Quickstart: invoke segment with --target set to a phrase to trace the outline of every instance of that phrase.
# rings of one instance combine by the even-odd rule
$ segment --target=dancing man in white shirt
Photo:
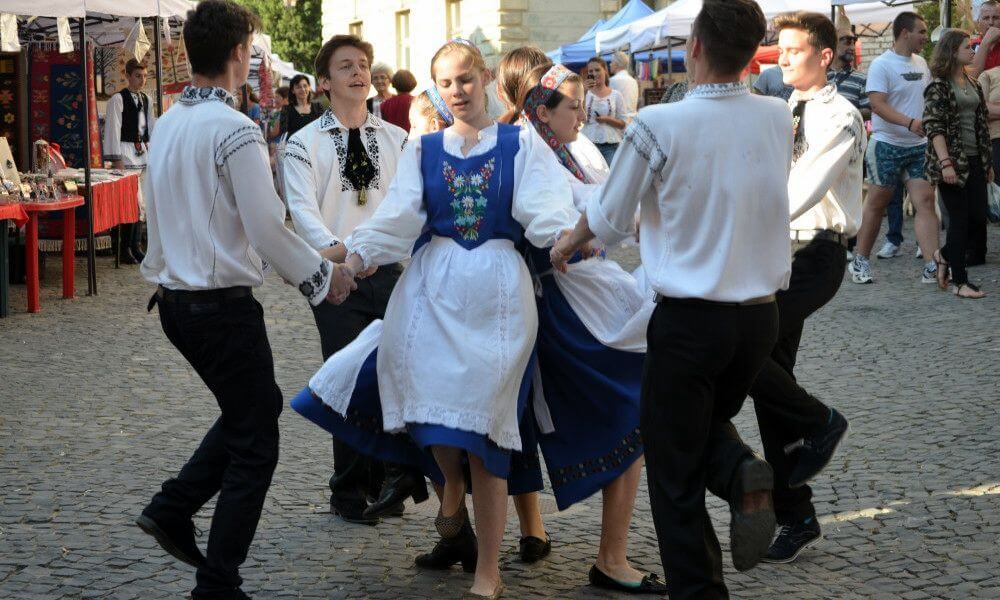
[[[103,142],[103,160],[110,161],[115,169],[139,172],[141,178],[146,166],[150,137],[156,121],[155,111],[151,109],[149,98],[142,90],[147,78],[147,68],[134,58],[127,61],[125,68],[128,86],[109,98],[107,105]],[[121,263],[132,264],[142,262],[144,255],[140,247],[141,227],[139,223],[126,223],[119,226],[117,249]]]
[[[647,454],[647,474],[653,518],[671,599],[729,598],[723,579],[720,547],[705,507],[706,483],[718,473],[733,474],[719,494],[729,499],[732,519],[730,530],[733,562],[738,571],[752,568],[766,554],[776,523],[771,500],[772,470],[743,444],[729,420],[738,413],[753,382],[777,339],[778,323],[775,292],[787,286],[790,272],[788,178],[792,152],[792,129],[786,104],[777,99],[751,95],[739,79],[766,32],[764,13],[753,0],[706,0],[694,24],[685,55],[693,66],[691,88],[683,102],[644,107],[630,125],[606,185],[591,200],[575,231],[562,237],[550,254],[557,269],[585,242],[595,236],[612,245],[634,234],[636,207],[641,207],[641,256],[659,303],[648,326],[648,349],[641,400],[640,427]],[[737,113],[744,118],[739,128],[719,128]]]
[[[279,439],[278,418],[284,401],[275,380],[273,359],[265,329],[262,306],[251,295],[251,288],[263,284],[263,258],[286,280],[292,282],[311,304],[343,300],[354,285],[352,276],[319,255],[284,225],[284,209],[271,181],[266,142],[259,127],[236,109],[230,92],[246,82],[250,67],[252,33],[260,28],[257,16],[229,0],[203,0],[189,14],[184,26],[184,39],[193,73],[192,86],[184,90],[177,104],[160,120],[156,145],[151,149],[145,191],[148,206],[149,250],[140,270],[146,279],[158,285],[148,309],[158,304],[161,326],[170,341],[190,363],[216,398],[221,414],[177,477],[165,481],[136,523],[174,557],[198,569],[192,599],[245,599],[238,570],[252,542],[278,456]],[[205,556],[196,545],[192,516],[218,493]]]
[[[343,262],[346,253],[342,241],[373,214],[385,196],[394,175],[408,133],[369,112],[365,100],[371,85],[372,45],[352,35],[336,35],[323,45],[314,63],[320,87],[330,97],[330,108],[318,119],[302,128],[288,140],[283,164],[286,196],[296,232],[312,247],[335,262]],[[333,439],[334,473],[330,480],[331,511],[347,521],[375,525],[380,516],[402,513],[402,501],[413,494],[418,501],[428,497],[422,473],[396,465],[384,464],[385,482],[382,486],[382,467],[337,439]],[[358,290],[342,305],[321,304],[313,308],[324,361],[355,339],[371,322],[384,317],[387,302],[402,269],[399,264],[384,266],[358,282]],[[371,507],[365,499],[369,496],[378,498]]]
[[[846,266],[844,256],[847,240],[856,233],[861,219],[862,171],[866,136],[860,112],[826,78],[837,44],[837,31],[829,18],[819,13],[797,12],[777,16],[773,29],[778,32],[779,62],[786,83],[795,88],[788,103],[792,110],[794,138],[788,189],[793,257],[789,288],[776,294],[779,316],[778,340],[751,389],[765,453],[776,474],[773,499],[780,530],[764,562],[792,562],[803,549],[822,538],[809,486],[805,484],[828,463],[848,427],[844,417],[805,391],[796,381],[793,371],[805,320],[833,298],[842,284]]]

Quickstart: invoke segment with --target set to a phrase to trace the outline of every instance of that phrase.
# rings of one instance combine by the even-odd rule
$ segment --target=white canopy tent
[[[679,0],[666,8],[624,26],[596,33],[595,41],[595,53],[600,54],[626,48],[633,51],[665,46],[670,38],[685,38],[689,36],[694,21],[702,7],[702,0]],[[848,16],[854,23],[887,23],[892,21],[898,13],[910,9],[911,0],[905,3],[888,4],[881,2],[867,2],[853,3],[845,8]],[[761,0],[760,4],[766,18],[770,19],[783,12],[806,10],[830,14],[832,9],[831,0]],[[852,2],[852,0],[838,0],[842,2]]]
[[[67,17],[78,18],[95,15],[109,15],[129,17],[185,17],[188,11],[194,9],[195,3],[189,0],[4,0],[0,12],[22,16],[49,17]]]

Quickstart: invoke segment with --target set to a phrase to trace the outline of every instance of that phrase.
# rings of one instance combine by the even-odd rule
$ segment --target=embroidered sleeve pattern
[[[236,152],[245,147],[257,144],[266,148],[267,145],[260,128],[255,125],[251,124],[237,128],[226,137],[216,150],[215,161],[218,167],[225,165],[228,159]]]
[[[308,157],[309,155],[308,151],[305,146],[297,139],[291,139],[286,142],[285,152],[285,156],[300,161],[311,169],[313,165]]]
[[[319,295],[325,287],[325,284],[330,274],[330,270],[327,261],[324,260],[320,265],[318,270],[312,274],[309,278],[301,282],[298,287],[299,291],[309,300],[310,304],[315,305]]]
[[[640,118],[635,118],[627,128],[624,136],[623,143],[632,145],[635,150],[647,163],[649,170],[655,179],[662,182],[662,173],[667,157],[660,146],[653,132]]]

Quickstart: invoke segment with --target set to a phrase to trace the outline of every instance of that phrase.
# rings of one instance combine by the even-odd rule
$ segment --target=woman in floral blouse
[[[946,287],[950,270],[954,293],[961,298],[981,298],[985,295],[976,285],[969,283],[966,268],[966,252],[971,233],[986,222],[987,184],[993,180],[990,139],[988,130],[986,106],[982,91],[977,82],[965,73],[973,58],[968,32],[952,29],[944,33],[934,51],[930,67],[934,78],[925,91],[923,126],[928,138],[925,169],[930,181],[938,186],[949,217],[946,244],[933,257],[938,264],[938,283],[942,289]]]

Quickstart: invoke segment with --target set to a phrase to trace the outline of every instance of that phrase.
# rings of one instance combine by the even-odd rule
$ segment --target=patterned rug
[[[19,137],[19,125],[17,118],[19,98],[18,91],[17,55],[13,54],[1,54],[0,59],[0,136],[7,138],[10,147],[16,162]]]
[[[93,61],[88,61],[88,73],[85,80],[81,63],[81,54],[79,50],[61,55],[55,43],[34,43],[29,45],[30,95],[31,100],[30,119],[30,143],[40,139],[58,143],[68,166],[83,167],[87,154],[84,147],[85,126],[90,128],[90,159],[92,167],[101,167],[100,147],[93,73]],[[86,80],[90,115],[85,120],[82,114],[84,84]],[[88,51],[93,52],[93,48],[88,45]]]

